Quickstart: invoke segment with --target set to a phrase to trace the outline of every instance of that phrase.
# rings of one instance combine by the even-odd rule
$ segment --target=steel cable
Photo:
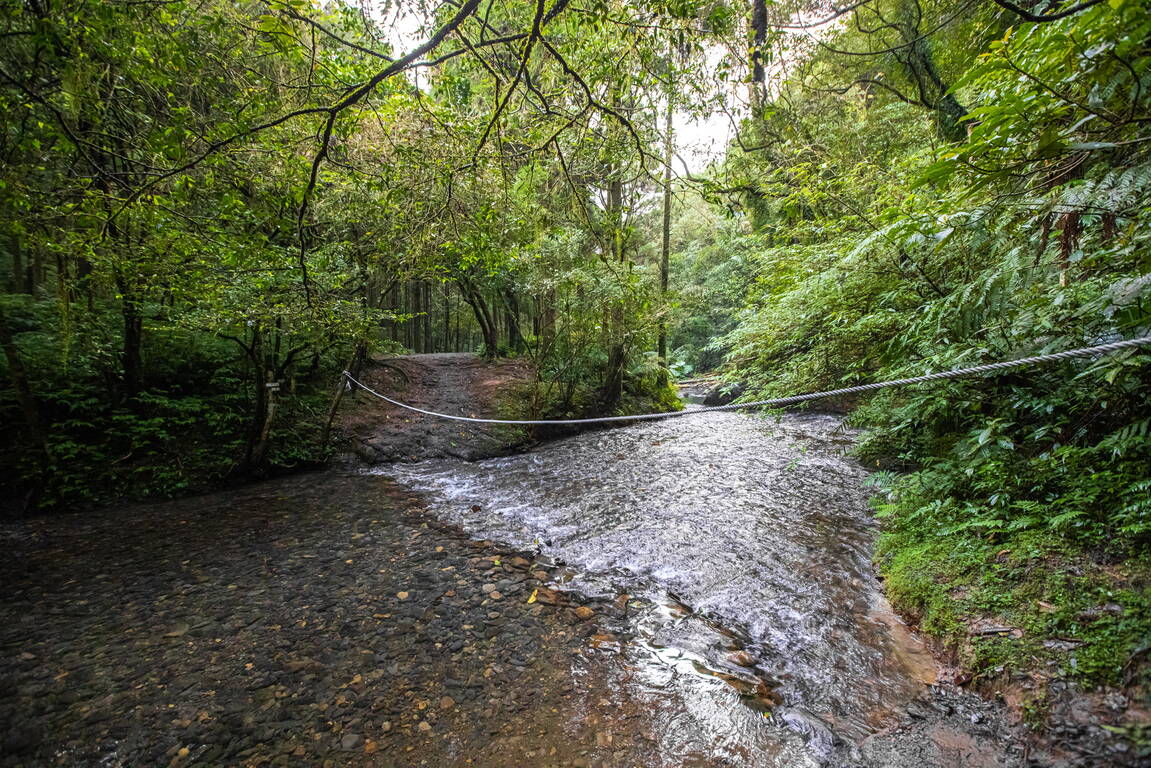
[[[559,419],[525,420],[478,418],[441,413],[412,406],[384,395],[363,384],[345,370],[343,374],[350,383],[384,401],[401,408],[432,417],[474,423],[525,425],[561,425],[639,421],[662,419],[706,413],[750,408],[787,406],[807,401],[932,381],[958,378],[1025,366],[1104,354],[1151,345],[1151,336],[1118,341],[1094,346],[963,368],[955,369],[913,377],[886,381],[806,394],[679,411],[621,416],[612,416],[577,419]]]

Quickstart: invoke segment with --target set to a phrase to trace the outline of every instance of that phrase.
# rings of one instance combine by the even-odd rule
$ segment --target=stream
[[[835,416],[815,414],[766,418],[730,413],[711,413],[577,435],[519,455],[473,462],[439,460],[381,466],[371,470],[428,494],[433,514],[474,536],[537,552],[562,567],[559,587],[588,596],[627,602],[626,618],[614,625],[597,671],[573,664],[572,675],[600,674],[610,694],[600,704],[629,716],[642,711],[657,744],[650,765],[830,766],[835,765],[1013,765],[1017,745],[1010,743],[1000,714],[980,699],[936,683],[937,662],[888,606],[870,560],[877,526],[868,509],[867,470],[845,455],[853,437]]]
[[[0,561],[0,768],[56,765],[77,768],[264,766],[339,768],[974,768],[1060,764],[1031,753],[999,706],[942,682],[948,676],[885,602],[870,559],[877,527],[867,507],[866,470],[845,455],[854,437],[831,415],[790,415],[777,420],[724,412],[583,433],[514,456],[476,461],[439,459],[302,473],[197,496],[0,523],[6,558]],[[442,441],[463,440],[459,433],[441,426]],[[411,436],[428,427],[412,421]]]

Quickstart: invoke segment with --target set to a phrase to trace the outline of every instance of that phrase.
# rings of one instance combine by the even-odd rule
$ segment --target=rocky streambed
[[[611,652],[600,622],[623,613],[625,606],[554,589],[562,570],[527,554],[475,540],[427,515],[419,498],[381,477],[331,473],[271,481],[243,490],[89,516],[53,517],[5,527],[2,538],[7,555],[0,567],[0,766],[430,765],[588,765],[606,760],[641,764],[651,744],[605,724],[599,655]]]
[[[869,561],[873,534],[861,469],[842,455],[849,437],[831,417],[787,417],[778,423],[734,414],[711,414],[577,435],[513,456],[471,462],[448,458],[301,475],[195,498],[4,524],[0,535],[0,766],[581,766],[592,767],[1017,766],[1054,763],[1050,755],[1030,750],[997,706],[948,685],[928,651],[887,607]]]

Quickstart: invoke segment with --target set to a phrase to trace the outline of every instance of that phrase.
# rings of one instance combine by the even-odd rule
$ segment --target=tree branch
[[[1104,0],[1090,0],[1052,14],[1035,14],[1007,0],[991,0],[997,5],[1015,14],[1029,22],[1044,23],[1058,20],[1078,13],[1102,2]]]

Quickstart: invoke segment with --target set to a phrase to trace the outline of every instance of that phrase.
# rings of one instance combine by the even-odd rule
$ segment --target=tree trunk
[[[763,47],[768,44],[768,5],[767,0],[752,0],[752,83],[763,83],[767,77],[767,72],[763,67]]]
[[[132,398],[139,394],[141,384],[142,366],[142,330],[143,318],[139,298],[134,289],[128,285],[122,276],[118,276],[116,281],[121,297],[121,308],[123,323],[122,358],[123,373],[122,378],[122,393],[124,398]]]
[[[622,338],[622,331],[624,312],[621,299],[612,302],[605,326],[609,351],[603,386],[603,404],[606,409],[614,408],[618,404],[622,394],[623,369],[626,363],[626,351]],[[616,262],[622,264],[625,259],[622,225],[623,201],[623,182],[617,178],[610,181],[608,187],[606,214],[610,223],[610,252]]]
[[[508,348],[516,352],[522,352],[526,345],[520,327],[520,310],[519,303],[513,291],[507,289],[503,294],[505,306],[505,319],[507,334]]]
[[[900,23],[896,25],[904,42],[903,50],[895,53],[896,58],[917,90],[919,102],[934,112],[937,132],[944,140],[955,142],[965,140],[967,135],[967,123],[962,119],[968,111],[955,97],[940,73],[931,50],[929,39],[921,33],[919,23],[921,16],[917,6],[905,2],[899,7]]]
[[[463,342],[461,331],[461,324],[462,314],[460,306],[460,298],[458,294],[455,301],[454,322],[454,336],[453,351],[465,351],[462,346]]]
[[[623,345],[617,343],[610,346],[605,380],[603,388],[603,401],[604,407],[609,409],[618,404],[622,396],[623,371],[626,360],[625,349]]]
[[[402,309],[401,314],[406,315],[411,315],[410,288],[410,282],[406,280],[400,290],[400,305]],[[402,331],[403,346],[409,350],[412,350],[412,335],[411,331],[412,323],[411,319],[404,319]]]
[[[270,434],[276,408],[278,382],[266,382],[265,386],[266,394],[264,401],[264,411],[257,439],[251,455],[251,467],[257,470],[262,468],[266,462],[266,458],[270,445]]]
[[[443,303],[443,311],[442,320],[443,324],[442,341],[442,350],[446,352],[453,351],[451,345],[451,297],[450,284],[444,284],[442,293]]]
[[[398,283],[394,283],[389,289],[387,295],[387,304],[389,309],[393,315],[399,314],[399,307],[398,302],[399,288]],[[390,320],[389,335],[390,340],[398,343],[399,339],[399,323],[394,319]]]
[[[28,294],[36,294],[44,280],[44,276],[43,259],[40,253],[34,249],[29,268]]]
[[[498,331],[485,298],[468,282],[461,282],[460,285],[462,298],[471,306],[482,336],[485,356],[493,357],[497,354],[499,338]]]
[[[39,409],[20,354],[14,340],[14,335],[8,323],[7,317],[0,305],[0,344],[3,348],[7,364],[9,378],[15,390],[28,433],[32,442],[47,455],[49,449]]]
[[[27,273],[24,262],[24,256],[21,243],[19,237],[13,237],[11,241],[11,254],[12,272],[10,282],[9,292],[14,293],[30,293],[27,277]]]
[[[431,283],[425,281],[423,284],[424,306],[424,319],[423,328],[424,332],[423,351],[429,353],[434,351],[433,340],[432,318],[433,308]]]
[[[263,338],[262,330],[256,325],[252,331],[251,346],[245,347],[253,367],[254,407],[242,470],[246,475],[260,468],[267,453],[268,443],[267,439],[269,414],[269,402],[268,371],[265,364]]]
[[[556,298],[554,289],[548,291],[544,297],[544,303],[540,310],[540,334],[545,346],[549,346],[555,337],[556,331]]]
[[[663,185],[662,234],[660,266],[660,287],[664,313],[666,313],[669,282],[670,238],[672,198],[672,163],[674,147],[673,134],[673,112],[674,108],[673,89],[669,87],[667,109],[665,118],[664,159],[665,163]],[[666,368],[668,364],[667,335],[666,316],[661,316],[658,335],[657,353],[662,365]]]
[[[326,450],[329,444],[332,427],[344,395],[350,389],[350,384],[341,372],[338,380],[322,434],[321,441],[322,448]],[[363,341],[358,341],[355,346],[347,367],[348,372],[357,377],[367,352],[367,347]]]

